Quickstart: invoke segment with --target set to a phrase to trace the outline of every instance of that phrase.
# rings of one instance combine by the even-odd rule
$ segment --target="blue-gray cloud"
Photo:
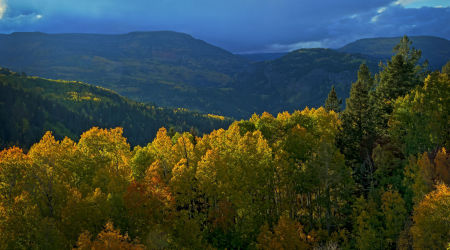
[[[450,39],[449,22],[449,8],[431,8],[409,9],[393,0],[375,0],[369,1],[349,0],[232,0],[121,0],[0,0],[0,32],[5,33],[17,31],[39,31],[52,33],[71,32],[106,33],[122,33],[139,30],[171,30],[189,33],[194,36],[233,51],[278,51],[289,50],[301,47],[337,47],[358,38],[380,36],[396,36],[406,34],[417,34],[436,35]]]

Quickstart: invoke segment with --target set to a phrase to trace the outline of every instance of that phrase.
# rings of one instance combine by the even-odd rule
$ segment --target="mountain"
[[[130,141],[132,145],[142,145],[151,141],[160,127],[172,128],[176,131],[187,131],[194,129],[201,133],[209,132],[214,129],[227,127],[232,121],[228,118],[212,115],[204,115],[182,109],[168,109],[140,103],[127,99],[109,90],[79,82],[50,80],[37,77],[30,77],[13,72],[0,67],[0,148],[16,145],[27,148],[41,138],[45,131],[53,131],[55,136],[60,139],[66,136],[76,139],[83,132],[94,126],[110,128],[119,126],[124,128],[124,134]]]
[[[251,112],[260,112],[264,110],[274,113],[285,111],[291,111],[297,109],[301,109],[307,106],[312,107],[316,107],[322,105],[333,84],[335,86],[340,98],[347,96],[352,82],[356,80],[358,70],[361,63],[366,63],[373,72],[377,70],[377,62],[374,58],[362,55],[357,55],[345,53],[330,49],[301,49],[289,53],[281,58],[271,61],[266,61],[255,64],[245,72],[239,75],[239,80],[234,87],[246,95],[245,102]]]
[[[446,62],[450,60],[450,41],[446,39],[432,36],[412,36],[408,38],[413,42],[412,46],[418,49],[422,50],[422,58],[428,60],[432,69],[435,70],[440,69]],[[392,37],[390,38],[375,38],[361,39],[346,45],[338,50],[342,52],[351,53],[356,53],[368,55],[381,59],[389,59],[393,54],[393,47],[400,41],[401,37]]]
[[[0,35],[0,64],[17,72],[25,72],[47,78],[83,81],[111,89],[123,95],[139,101],[156,103],[161,106],[176,107],[181,107],[210,112],[220,111],[220,106],[215,103],[216,100],[222,100],[227,93],[227,85],[232,82],[235,74],[243,70],[248,64],[248,60],[185,34],[167,31],[159,32],[135,32],[119,35],[79,34],[14,33],[7,35]]]
[[[252,62],[258,62],[270,60],[274,60],[279,58],[287,54],[287,52],[282,52],[278,53],[258,53],[240,54],[236,54],[247,59]]]
[[[236,55],[186,34],[167,31],[159,32],[135,32],[119,35],[19,33],[0,35],[0,64],[16,71],[47,78],[81,81],[108,88],[130,99],[162,106],[176,108],[180,107],[199,112],[216,114],[237,118],[247,118],[255,112],[260,113],[267,111],[272,113],[322,105],[332,85],[335,85],[341,99],[347,97],[352,82],[356,80],[356,74],[360,63],[366,62],[374,74],[378,71],[378,62],[390,57],[393,48],[401,38],[388,38],[362,39],[336,50],[328,49],[303,49],[284,54],[268,54]],[[431,37],[412,37],[414,47],[421,49],[433,68],[440,69],[450,57],[449,41],[441,38]]]

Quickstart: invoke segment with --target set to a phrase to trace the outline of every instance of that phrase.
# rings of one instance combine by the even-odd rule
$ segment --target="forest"
[[[74,140],[79,139],[80,134],[94,126],[105,127],[114,127],[119,126],[124,129],[124,134],[132,146],[143,145],[152,140],[160,127],[166,126],[172,136],[177,131],[190,131],[195,134],[209,133],[214,129],[228,127],[233,120],[224,117],[197,113],[181,108],[175,109],[159,107],[151,104],[139,103],[123,97],[110,90],[76,81],[50,80],[38,77],[28,76],[26,74],[13,72],[5,68],[0,68],[0,148],[11,146],[20,146],[27,150],[34,143],[38,141],[46,131],[52,131],[55,138],[62,139],[66,136]]]
[[[246,120],[235,121],[226,129],[218,129],[202,135],[188,132],[171,133],[164,127],[159,129],[154,139],[145,146],[130,146],[122,128],[90,128],[78,137],[58,139],[50,131],[28,149],[9,147],[0,152],[0,249],[446,249],[450,247],[450,81],[450,61],[439,71],[429,72],[426,62],[421,64],[421,51],[414,48],[406,35],[394,49],[395,53],[386,63],[380,63],[379,72],[371,72],[365,64],[361,65],[344,106],[333,87],[323,107],[279,113],[275,116],[266,112]]]
[[[260,114],[265,111],[274,114],[286,111],[292,112],[307,107],[317,108],[322,105],[332,85],[336,86],[336,91],[341,98],[348,98],[351,84],[355,81],[359,67],[364,62],[372,72],[377,72],[379,60],[386,61],[393,55],[392,49],[402,37],[373,38],[354,41],[341,48],[303,48],[270,57],[266,52],[262,58],[251,59],[256,54],[235,54],[184,33],[165,31],[148,31],[122,34],[51,34],[36,32],[17,32],[10,34],[0,34],[0,65],[16,72],[24,72],[28,75],[71,81],[79,81],[103,87],[112,90],[129,99],[164,107],[177,108],[182,107],[193,111],[220,115],[237,119],[247,119],[254,113]],[[411,36],[414,47],[422,51],[422,61],[429,60],[429,69],[440,70],[450,58],[450,41],[444,38],[423,36]],[[117,124],[123,128],[129,140],[128,130],[123,125]],[[153,130],[153,136],[159,127],[170,125],[162,124]],[[152,139],[147,138],[139,143],[146,143]],[[79,135],[90,127],[73,134]],[[97,126],[115,127],[110,124]]]

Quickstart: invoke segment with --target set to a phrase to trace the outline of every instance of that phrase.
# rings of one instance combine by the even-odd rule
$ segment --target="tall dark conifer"
[[[369,91],[373,85],[374,81],[367,66],[362,64],[358,72],[358,78],[356,82],[352,84],[350,96],[346,101],[346,108],[342,114],[342,132],[337,139],[342,152],[346,156],[347,164],[353,166],[356,181],[367,188],[371,185],[371,176],[373,172],[373,162],[371,157],[375,136],[373,118],[373,108],[370,101]]]
[[[325,109],[328,111],[329,111],[333,110],[334,112],[339,113],[341,110],[342,99],[339,99],[335,90],[335,88],[333,85],[332,88],[329,93],[324,105]]]

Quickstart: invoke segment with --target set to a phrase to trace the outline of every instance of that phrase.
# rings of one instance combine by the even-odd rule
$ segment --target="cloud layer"
[[[83,32],[90,33],[123,33],[139,30],[172,30],[187,33],[235,52],[252,51],[284,51],[304,47],[337,47],[359,38],[380,36],[421,35],[435,35],[450,39],[450,7],[446,6],[439,8],[440,0],[430,7],[406,8],[411,5],[420,6],[421,0],[374,0],[370,1],[350,0],[231,0],[117,0],[0,0],[0,33],[8,33],[18,31],[37,31],[53,33]]]

